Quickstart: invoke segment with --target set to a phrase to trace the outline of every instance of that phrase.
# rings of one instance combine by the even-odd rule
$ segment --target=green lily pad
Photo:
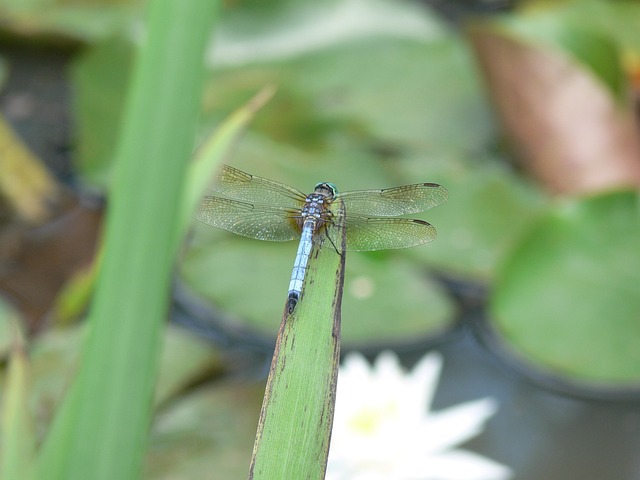
[[[225,312],[229,320],[266,336],[274,337],[280,324],[287,294],[287,290],[296,250],[295,242],[280,243],[259,241],[235,237],[203,225],[196,229],[196,245],[188,251],[183,260],[181,273],[188,286],[198,295]],[[410,263],[400,254],[372,254],[349,252],[347,256],[345,286],[342,308],[342,330],[344,342],[351,344],[382,343],[409,341],[428,336],[447,328],[453,320],[453,308],[450,300],[435,283],[429,280],[421,267]],[[214,242],[213,237],[221,238]]]
[[[432,39],[444,35],[447,29],[432,12],[421,5],[410,1],[370,0],[363,2],[356,0],[330,0],[323,2],[314,2],[307,0],[276,0],[267,4],[254,0],[234,4],[232,8],[225,9],[223,17],[217,27],[218,33],[212,57],[217,65],[244,65],[254,62],[271,62],[278,59],[289,58],[337,44],[342,44],[354,39],[377,37],[420,39]]]
[[[16,325],[13,344],[8,355],[6,367],[0,374],[0,403],[2,415],[2,434],[1,438],[2,446],[2,468],[3,478],[12,479],[32,478],[36,447],[36,441],[29,401],[30,373],[30,365],[23,338]]]
[[[445,204],[426,212],[418,217],[433,223],[438,232],[438,237],[427,248],[411,249],[407,253],[430,267],[458,276],[487,282],[493,279],[497,267],[511,250],[522,233],[540,213],[546,201],[544,195],[522,177],[516,174],[505,162],[491,156],[470,156],[460,154],[431,156],[424,158],[417,156],[398,164],[404,182],[424,181],[440,183],[449,190],[449,199]]]
[[[143,478],[147,480],[170,480],[180,478],[192,480],[207,480],[245,478],[248,474],[252,451],[264,389],[264,385],[222,385],[218,383],[209,388],[200,390],[174,403],[156,417],[151,433],[147,453],[147,457]]]
[[[479,85],[474,65],[460,39],[451,36],[436,41],[378,38],[347,42],[293,58],[271,63],[259,63],[216,72],[208,86],[206,113],[210,122],[214,123],[238,104],[247,100],[265,84],[276,84],[279,90],[272,102],[256,119],[255,130],[276,140],[309,151],[334,148],[346,144],[352,151],[364,148],[378,152],[384,159],[386,151],[418,146],[427,149],[476,149],[486,146],[495,130]],[[271,156],[267,150],[265,157]]]
[[[640,210],[637,192],[618,192],[582,200],[568,201],[549,211],[523,239],[506,263],[498,279],[491,301],[491,313],[497,333],[509,349],[532,365],[558,376],[587,385],[624,387],[640,385],[640,298],[637,291],[640,280]]]
[[[362,344],[367,342],[412,341],[439,333],[453,325],[455,308],[440,286],[429,279],[423,267],[410,261],[404,253],[370,254],[354,252],[347,255],[345,286],[342,315],[342,329],[345,342]],[[424,245],[416,248],[425,249],[431,245]]]
[[[155,396],[155,404],[161,404],[177,396],[195,382],[216,373],[220,373],[223,368],[223,362],[217,351],[212,348],[208,343],[189,332],[169,325],[166,330],[160,363],[160,373],[156,387]]]

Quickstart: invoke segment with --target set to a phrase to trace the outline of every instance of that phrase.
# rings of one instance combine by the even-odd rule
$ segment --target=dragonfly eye
[[[320,183],[315,186],[315,191],[318,192],[322,192],[322,191],[326,192],[325,195],[332,199],[335,198],[338,192],[337,187],[332,183],[326,182],[322,182],[324,183]]]

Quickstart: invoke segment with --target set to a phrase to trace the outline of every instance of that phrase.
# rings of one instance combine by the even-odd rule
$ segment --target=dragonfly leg
[[[335,251],[338,255],[341,255],[341,251],[337,246],[332,234],[340,234],[340,229],[334,220],[331,219],[326,221],[328,224],[325,230],[325,237],[329,240],[333,247]],[[341,240],[339,243],[342,244]],[[328,228],[330,226],[333,228]]]

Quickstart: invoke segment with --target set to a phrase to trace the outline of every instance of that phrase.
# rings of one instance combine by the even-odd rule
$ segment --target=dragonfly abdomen
[[[289,311],[292,311],[300,297],[310,254],[312,247],[312,238],[317,225],[316,219],[312,217],[306,219],[304,223],[290,281],[287,304]]]

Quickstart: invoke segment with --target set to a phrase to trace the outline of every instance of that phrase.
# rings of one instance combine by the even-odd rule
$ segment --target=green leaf
[[[637,293],[637,286],[640,282],[640,210],[637,192],[621,192],[580,200],[568,201],[553,208],[542,218],[521,242],[506,263],[497,281],[491,303],[491,312],[497,331],[509,348],[532,363],[561,377],[598,386],[613,386],[638,385],[640,381],[640,351],[637,347],[640,341],[640,297]]]
[[[65,326],[73,323],[83,316],[89,303],[95,287],[96,279],[99,270],[100,256],[99,254],[91,264],[75,273],[65,284],[58,295],[55,304],[51,309],[49,313],[51,326]]]
[[[154,0],[149,6],[149,24],[135,73],[116,154],[116,179],[110,200],[104,243],[104,257],[90,314],[90,326],[77,379],[63,404],[45,444],[38,467],[38,478],[68,480],[133,479],[139,474],[150,418],[163,321],[166,316],[173,262],[177,247],[176,231],[180,226],[182,191],[199,108],[204,54],[216,9],[209,1]]]
[[[287,301],[275,348],[259,422],[249,475],[250,479],[298,478],[323,479],[325,474],[332,426],[340,352],[341,307],[345,264],[345,254],[337,255],[333,246],[325,242],[324,247],[314,241],[301,296],[295,308]],[[341,241],[337,248],[344,252],[346,241],[344,229],[339,228]],[[344,205],[340,205],[340,211],[344,213]]]
[[[32,478],[36,441],[29,399],[30,391],[29,385],[30,379],[30,368],[21,334],[18,330],[17,318],[13,318],[14,339],[8,362],[6,376],[3,380],[2,413],[0,433],[2,446],[0,453],[0,476],[5,480],[27,480]]]
[[[0,188],[8,208],[12,209],[12,214],[15,218],[28,224],[38,224],[48,217],[51,204],[57,201],[61,194],[61,187],[46,168],[16,133],[4,117],[0,117],[0,149],[3,153],[0,164]]]
[[[195,154],[189,166],[181,215],[182,224],[177,238],[182,238],[192,221],[192,216],[205,192],[216,169],[235,142],[239,141],[241,135],[253,119],[257,111],[272,97],[274,90],[272,86],[266,86],[244,105],[233,112],[229,117],[224,120],[214,132],[209,134]]]
[[[12,349],[15,341],[16,329],[15,325],[17,314],[7,303],[0,299],[0,359],[5,359]]]

